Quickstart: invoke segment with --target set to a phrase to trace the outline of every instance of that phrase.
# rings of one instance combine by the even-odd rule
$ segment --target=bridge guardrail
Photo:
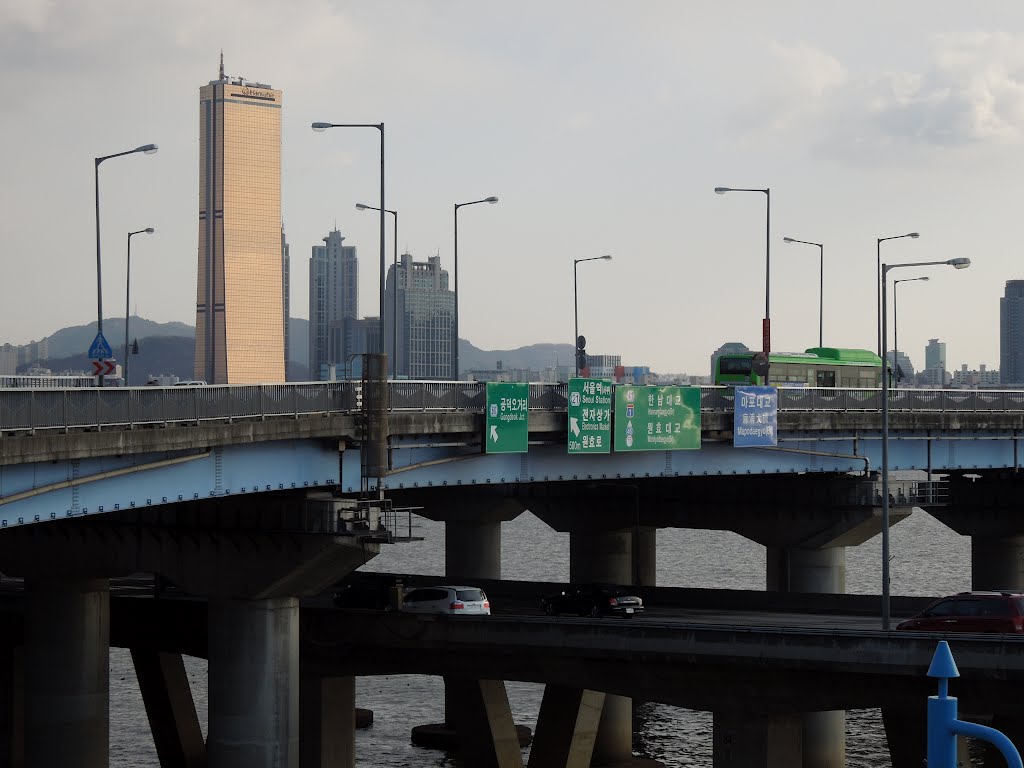
[[[175,424],[336,414],[357,411],[361,400],[361,382],[355,381],[223,386],[0,389],[0,433],[58,429],[62,430]],[[889,391],[891,411],[945,412],[1024,412],[1024,390],[935,390],[897,389]],[[400,411],[483,411],[486,403],[485,384],[471,381],[388,381],[390,409]],[[880,411],[880,389],[779,388],[779,411]],[[567,385],[563,383],[530,383],[529,388],[530,410],[565,411],[567,404]],[[732,387],[706,386],[701,387],[702,411],[732,412],[734,391]]]

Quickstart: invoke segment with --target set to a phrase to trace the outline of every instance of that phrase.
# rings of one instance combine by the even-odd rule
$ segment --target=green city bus
[[[808,349],[802,353],[769,353],[768,383],[774,386],[787,387],[820,387],[877,388],[881,386],[882,360],[874,353],[867,350],[817,347]],[[716,359],[713,383],[720,385],[749,384],[754,385],[765,384],[764,378],[754,373],[752,363],[755,352],[723,354]]]

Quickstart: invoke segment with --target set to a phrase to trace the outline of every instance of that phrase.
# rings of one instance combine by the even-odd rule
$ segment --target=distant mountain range
[[[131,385],[144,385],[151,375],[169,375],[184,379],[193,379],[194,326],[179,322],[160,323],[133,316],[130,321],[130,341],[138,340],[139,353],[131,357],[129,373]],[[503,369],[527,369],[539,371],[558,365],[573,365],[573,345],[542,343],[506,350],[483,350],[461,338],[459,349],[459,361],[461,370],[495,370],[500,362]],[[49,358],[45,366],[56,372],[71,370],[89,370],[88,349],[96,335],[97,325],[93,323],[60,329],[47,338]],[[308,380],[308,337],[309,321],[302,318],[291,318],[289,326],[289,363],[288,378],[291,382]],[[123,360],[124,332],[124,318],[109,318],[104,320],[104,336],[113,349],[117,361]]]

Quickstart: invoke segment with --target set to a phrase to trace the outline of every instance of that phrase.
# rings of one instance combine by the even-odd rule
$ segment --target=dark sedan
[[[619,586],[599,584],[582,584],[571,586],[561,592],[545,596],[541,600],[542,607],[547,615],[572,614],[583,616],[598,617],[612,615],[626,617],[643,613],[644,608],[642,599]]]

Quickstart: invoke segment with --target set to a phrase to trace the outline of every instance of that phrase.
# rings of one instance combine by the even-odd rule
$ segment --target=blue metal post
[[[1019,752],[1006,735],[995,729],[957,719],[957,698],[948,696],[948,678],[960,677],[947,642],[939,641],[927,676],[938,678],[938,695],[929,697],[927,711],[927,764],[929,768],[957,768],[956,736],[961,735],[989,742],[998,749],[1005,759],[1008,768],[1024,768]]]

